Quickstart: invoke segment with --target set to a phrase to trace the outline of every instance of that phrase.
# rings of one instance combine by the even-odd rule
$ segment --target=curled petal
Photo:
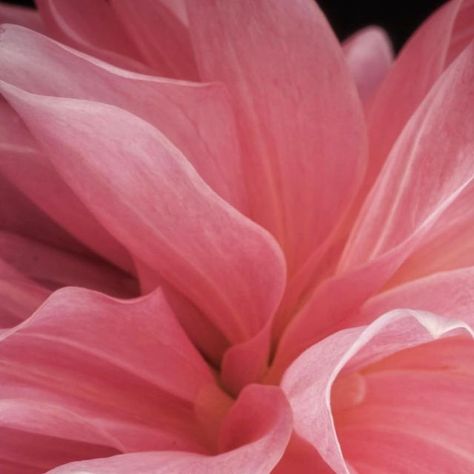
[[[397,455],[404,460],[396,462],[405,466],[400,472],[414,472],[421,466],[422,472],[431,472],[431,458],[428,454],[438,447],[437,438],[443,433],[445,420],[452,416],[459,417],[462,411],[453,401],[467,402],[472,395],[474,376],[466,358],[461,357],[458,362],[467,366],[468,370],[459,382],[464,384],[464,390],[451,397],[442,385],[450,382],[452,374],[446,367],[454,359],[444,354],[437,357],[435,363],[424,361],[426,370],[431,370],[440,381],[438,385],[419,380],[418,386],[424,390],[423,396],[428,396],[447,411],[429,427],[425,426],[425,433],[430,436],[414,449],[406,450],[411,436],[416,441],[420,433],[410,433],[413,426],[409,415],[390,426],[382,427],[384,435],[401,429],[405,436],[389,449],[387,445],[394,436],[386,436],[377,443],[377,427],[365,426],[370,437],[357,433],[356,449],[360,449],[355,463],[346,431],[348,427],[347,412],[354,409],[361,417],[370,416],[372,407],[370,383],[371,374],[387,370],[387,361],[388,356],[400,357],[416,366],[423,366],[423,357],[416,361],[412,351],[423,350],[424,345],[429,353],[436,353],[436,346],[445,344],[459,348],[459,355],[472,357],[474,346],[471,329],[463,323],[448,320],[431,314],[407,310],[397,310],[383,316],[367,327],[347,329],[333,335],[308,349],[292,365],[285,374],[282,385],[293,409],[296,432],[311,443],[329,465],[338,473],[349,473],[349,463],[371,465],[376,458],[380,461],[384,451],[375,447],[380,445],[389,450],[390,457]],[[397,408],[406,409],[410,395],[415,393],[410,386],[411,382],[417,383],[410,374],[398,373],[396,388],[385,390],[382,383],[382,394],[391,395],[393,411],[388,405],[380,420],[384,424],[383,415],[395,415]],[[472,469],[474,461],[467,453],[456,459],[456,449],[445,459],[461,473],[468,465]],[[467,439],[472,439],[473,419],[467,419],[461,424]],[[443,442],[448,452],[456,443],[457,437],[451,430]],[[421,413],[424,407],[420,406],[412,414]],[[432,409],[425,406],[426,413]]]

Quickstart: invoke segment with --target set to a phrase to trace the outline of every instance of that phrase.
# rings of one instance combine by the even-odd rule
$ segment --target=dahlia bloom
[[[0,213],[0,470],[3,474],[256,473],[434,473],[474,473],[474,332],[474,43],[474,1],[449,1],[421,26],[394,62],[387,37],[379,28],[366,28],[340,45],[316,4],[309,0],[38,0],[39,13],[2,4],[0,43]]]

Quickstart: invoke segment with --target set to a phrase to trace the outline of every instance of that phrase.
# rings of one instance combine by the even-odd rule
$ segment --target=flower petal
[[[54,222],[37,207],[14,186],[0,172],[0,209],[1,229],[13,233],[34,239],[38,239],[43,242],[56,247],[80,252],[85,250],[82,246],[66,232]]]
[[[249,188],[252,218],[272,232],[281,244],[287,258],[290,277],[307,262],[309,258],[327,238],[342,217],[356,191],[365,167],[365,130],[362,110],[339,44],[315,2],[303,0],[287,2],[254,0],[250,8],[246,2],[211,0],[196,1],[187,2],[191,34],[202,79],[223,82],[230,92],[236,109],[243,151],[245,180]]]
[[[458,209],[453,203],[458,203],[464,211],[461,216],[469,212],[468,199],[462,199],[469,193],[474,174],[474,163],[471,157],[474,152],[474,110],[471,106],[471,99],[474,93],[474,44],[465,50],[440,79],[407,125],[392,151],[364,207],[352,233],[340,266],[341,271],[374,259],[400,244],[425,227],[431,228],[450,206]]]
[[[399,472],[410,472],[431,473],[433,466],[444,472],[471,472],[474,466],[473,445],[474,418],[472,414],[471,403],[474,396],[474,373],[472,369],[472,359],[474,355],[474,346],[472,339],[451,337],[400,352],[366,368],[359,373],[362,378],[364,399],[354,405],[337,410],[337,392],[347,384],[348,377],[336,381],[333,391],[333,406],[336,428],[345,458],[356,470],[364,472],[379,472],[387,466]]]
[[[47,148],[58,172],[109,231],[135,255],[157,271],[200,308],[229,340],[235,343],[244,341],[260,330],[272,316],[281,298],[285,281],[285,266],[279,247],[265,231],[241,215],[213,192],[202,180],[177,149],[149,124],[124,110],[108,105],[80,100],[52,98],[30,94],[3,83],[2,89],[40,142]]]
[[[188,30],[181,20],[167,3],[161,0],[142,0],[138,2],[131,0],[112,0],[111,5],[123,23],[124,27],[134,41],[146,62],[153,68],[157,75],[192,80],[199,80]]]
[[[37,283],[26,277],[13,267],[0,258],[0,329],[11,327],[19,323],[31,315],[49,295],[50,291]]]
[[[281,341],[275,364],[283,367],[299,352],[339,328],[370,297],[381,290],[405,260],[431,240],[434,235],[449,234],[463,222],[468,228],[474,217],[472,203],[474,192],[474,162],[471,158],[474,152],[474,108],[470,106],[474,91],[474,43],[461,54],[441,78],[412,118],[391,153],[389,159],[366,202],[349,240],[335,276],[320,285],[291,323]]]
[[[0,129],[2,134],[0,141],[0,172],[22,192],[14,191],[14,197],[5,198],[5,211],[10,217],[5,221],[18,221],[19,225],[8,224],[4,229],[22,234],[78,253],[87,254],[87,250],[67,234],[64,229],[92,250],[125,270],[133,269],[128,253],[97,221],[58,175],[45,156],[37,149],[37,145],[14,110],[3,101],[0,104]],[[12,186],[2,185],[1,190],[6,193]],[[60,227],[51,221],[58,223]],[[44,213],[52,219],[47,218]]]
[[[176,473],[217,474],[224,472],[231,474],[250,473],[270,473],[282,455],[291,434],[291,415],[287,402],[277,387],[249,386],[244,390],[224,421],[221,435],[223,442],[222,449],[227,451],[215,456],[206,456],[181,452],[159,452],[137,453],[90,461],[73,463],[50,471],[51,474],[78,474],[85,471],[91,474],[123,474],[133,472],[144,474]]]
[[[145,66],[141,62],[141,56],[124,30],[114,11],[106,0],[81,0],[81,8],[76,8],[75,4],[62,0],[37,0],[37,4],[42,19],[46,27],[46,31],[60,41],[114,64],[136,70],[144,70]]]
[[[167,136],[189,159],[206,182],[220,195],[240,210],[246,213],[245,190],[242,182],[241,159],[233,115],[224,87],[214,84],[200,84],[166,80],[118,69],[66,47],[45,37],[22,28],[6,25],[0,37],[0,78],[30,92],[46,95],[94,100],[119,106],[145,119]]]
[[[0,24],[7,23],[11,23],[24,26],[33,30],[42,32],[44,29],[43,23],[37,11],[33,9],[17,5],[11,5],[2,2],[0,5]]]
[[[45,287],[53,290],[65,286],[80,286],[104,292],[113,296],[129,297],[137,295],[136,282],[129,276],[102,261],[84,256],[79,256],[70,252],[66,252],[14,234],[0,231],[0,258],[13,267],[26,277],[35,281]]]
[[[370,299],[361,308],[359,317],[352,319],[352,324],[362,324],[372,321],[378,316],[390,310],[402,307],[435,312],[457,319],[461,319],[474,327],[474,301],[473,297],[474,289],[474,266],[450,271],[438,273],[397,286]]]
[[[364,187],[367,191],[374,181],[396,139],[411,116],[441,74],[455,57],[454,54],[448,55],[451,41],[455,40],[453,29],[457,18],[462,18],[462,11],[463,5],[472,4],[471,0],[458,0],[445,4],[428,19],[413,36],[399,55],[373,103],[368,118],[369,141],[371,150],[371,157]],[[458,53],[468,45],[473,36],[463,36],[462,41],[456,41]]]
[[[385,31],[378,27],[371,26],[358,31],[343,42],[343,50],[350,70],[356,83],[359,95],[366,108],[375,94],[386,75],[393,61],[393,49],[389,38]]]
[[[207,453],[207,442],[200,433],[200,423],[194,413],[194,405],[201,391],[209,386],[215,386],[214,378],[210,370],[186,337],[162,295],[159,291],[137,300],[119,301],[88,290],[69,288],[54,293],[31,318],[0,336],[0,400],[10,400],[16,407],[8,416],[0,417],[0,426],[35,433],[40,436],[54,436],[62,439],[110,446],[122,452],[155,449],[188,449]],[[26,423],[33,413],[28,407],[34,402],[44,408],[35,423]],[[58,417],[68,417],[65,412],[70,412],[69,424],[58,422]]]
[[[281,385],[287,395],[293,410],[295,431],[315,447],[330,466],[338,473],[349,473],[344,453],[341,449],[337,432],[338,420],[334,426],[333,411],[343,417],[343,410],[363,402],[365,394],[364,381],[359,379],[358,373],[367,367],[371,367],[392,354],[444,337],[453,336],[457,340],[460,334],[470,334],[469,342],[470,352],[474,349],[472,338],[473,332],[465,324],[448,320],[431,314],[406,310],[398,310],[385,315],[366,327],[346,329],[331,336],[308,349],[297,359],[287,371]],[[422,463],[427,470],[430,465],[431,458],[425,455],[415,459],[410,451],[412,468],[401,472],[415,472],[416,463]],[[433,387],[432,391],[427,390],[431,396],[444,403],[446,393]],[[472,372],[466,380],[468,387],[466,395],[472,390],[474,380]],[[442,434],[442,425],[433,426],[433,435]],[[379,460],[384,451],[375,451]],[[435,366],[442,378],[442,367]],[[405,392],[402,385],[396,393]],[[460,458],[458,465],[463,467],[464,461]],[[455,414],[452,404],[449,413]],[[343,388],[336,380],[336,376],[343,384]],[[398,454],[403,458],[402,454],[406,452],[402,450]],[[470,427],[472,440],[472,421]],[[410,429],[409,422],[405,428]],[[403,376],[400,381],[403,385]]]

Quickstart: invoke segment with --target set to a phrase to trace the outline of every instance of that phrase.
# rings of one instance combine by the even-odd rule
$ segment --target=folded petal
[[[157,75],[192,80],[199,80],[188,30],[186,26],[168,2],[160,0],[142,0],[138,3],[131,0],[112,0],[111,5],[121,20],[125,29],[134,41],[143,58],[153,69]]]
[[[285,281],[285,266],[279,247],[265,231],[239,213],[220,198],[205,184],[179,151],[161,134],[148,123],[119,108],[99,103],[34,95],[4,84],[2,89],[37,138],[48,151],[58,172],[107,229],[136,256],[156,270],[203,311],[227,339],[235,343],[244,341],[261,329],[272,316],[280,300]],[[129,136],[135,137],[131,144]]]
[[[216,474],[226,472],[231,474],[244,473],[270,473],[282,455],[291,434],[291,414],[287,402],[277,387],[249,386],[244,390],[224,421],[221,434],[223,453],[213,456],[206,456],[181,452],[154,452],[129,454],[85,462],[76,462],[50,471],[51,474],[78,474],[85,471],[92,474],[123,474],[131,472],[139,472],[143,474],[177,473]]]
[[[2,333],[0,341],[0,411],[6,410],[0,417],[0,427],[36,434],[40,443],[44,437],[111,447],[120,452],[160,449],[181,449],[202,452],[208,452],[207,441],[202,424],[195,414],[195,405],[202,391],[212,386],[219,392],[209,368],[187,338],[160,292],[156,292],[137,300],[125,301],[114,300],[101,294],[81,289],[67,288],[54,293],[33,316],[13,329]],[[28,445],[17,447],[16,455],[27,456]],[[57,466],[51,463],[48,468]]]
[[[118,69],[91,57],[86,56],[40,35],[22,28],[6,25],[0,37],[0,78],[30,92],[46,95],[94,100],[119,106],[145,119],[166,135],[189,159],[206,182],[219,194],[243,212],[247,211],[245,203],[245,188],[242,181],[241,160],[233,114],[226,92],[222,86],[215,84],[200,84],[166,80]]]
[[[375,179],[396,139],[411,116],[427,94],[439,76],[455,58],[454,50],[450,53],[451,45],[455,43],[456,54],[460,53],[469,43],[474,36],[473,30],[468,34],[461,36],[456,35],[456,23],[466,16],[465,10],[473,4],[472,0],[455,0],[444,5],[429,18],[416,32],[399,55],[373,103],[368,118],[368,126],[370,142],[371,155],[364,188],[366,192]]]
[[[384,30],[378,27],[371,26],[363,29],[357,32],[343,42],[343,49],[347,63],[357,86],[360,97],[366,108],[375,94],[386,75],[393,61],[393,49],[389,38]]]
[[[285,374],[282,385],[293,409],[295,431],[315,447],[336,473],[348,473],[350,464],[364,472],[377,472],[382,461],[387,466],[384,451],[400,472],[432,472],[431,454],[442,448],[436,458],[444,466],[449,462],[453,472],[466,472],[474,466],[474,460],[467,448],[472,439],[474,425],[470,415],[463,422],[458,416],[465,411],[462,407],[471,398],[474,387],[474,372],[469,361],[474,352],[473,333],[465,324],[425,313],[399,309],[385,315],[366,327],[346,329],[333,335],[308,349],[292,365]],[[410,366],[419,370],[428,370],[427,377],[401,372],[393,373],[390,388],[384,386],[385,370],[403,370]],[[450,429],[445,433],[445,425],[452,416],[461,424],[462,435]],[[444,350],[431,361],[424,356],[436,353],[438,347],[455,347],[459,358],[449,354],[450,350]],[[379,411],[381,425],[370,425],[369,421],[374,409]],[[358,433],[350,434],[351,423],[361,422]],[[389,367],[389,356],[405,363]],[[425,422],[424,431],[417,432],[423,425],[423,414],[432,418]],[[384,396],[386,405],[378,406],[376,398]],[[450,396],[448,387],[452,379],[457,381]],[[463,435],[464,439],[456,454],[456,445]],[[442,414],[433,412],[433,406],[439,406]],[[403,436],[397,440],[395,434],[401,429]],[[429,405],[424,404],[427,396],[431,399]],[[353,420],[352,415],[358,415],[360,420]],[[368,425],[362,426],[366,415]],[[377,385],[372,393],[372,384]],[[404,418],[399,416],[405,410]]]
[[[271,1],[253,1],[251,8],[244,2],[206,0],[201,2],[187,1],[190,30],[202,79],[223,82],[230,91],[236,110],[244,158],[244,176],[250,192],[252,218],[272,232],[283,248],[288,262],[290,278],[301,267],[326,239],[340,220],[356,191],[365,167],[365,134],[362,110],[339,44],[315,2],[303,0],[289,2]]]
[[[47,33],[62,42],[116,65],[129,68],[133,70],[146,70],[142,62],[142,57],[124,30],[115,12],[106,0],[87,0],[81,1],[81,8],[66,0],[37,0],[37,5]]]

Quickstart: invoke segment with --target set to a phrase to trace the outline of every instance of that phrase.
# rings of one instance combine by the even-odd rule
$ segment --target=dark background
[[[347,0],[318,0],[319,4],[327,16],[340,39],[344,39],[354,31],[369,24],[376,24],[386,28],[397,50],[401,47],[408,37],[421,22],[434,10],[445,2],[441,0],[415,0],[411,2],[403,2],[399,0],[381,0],[377,1],[359,0],[355,1]],[[33,6],[34,2],[30,0],[6,0],[10,3]],[[81,0],[68,0],[80,2]]]

